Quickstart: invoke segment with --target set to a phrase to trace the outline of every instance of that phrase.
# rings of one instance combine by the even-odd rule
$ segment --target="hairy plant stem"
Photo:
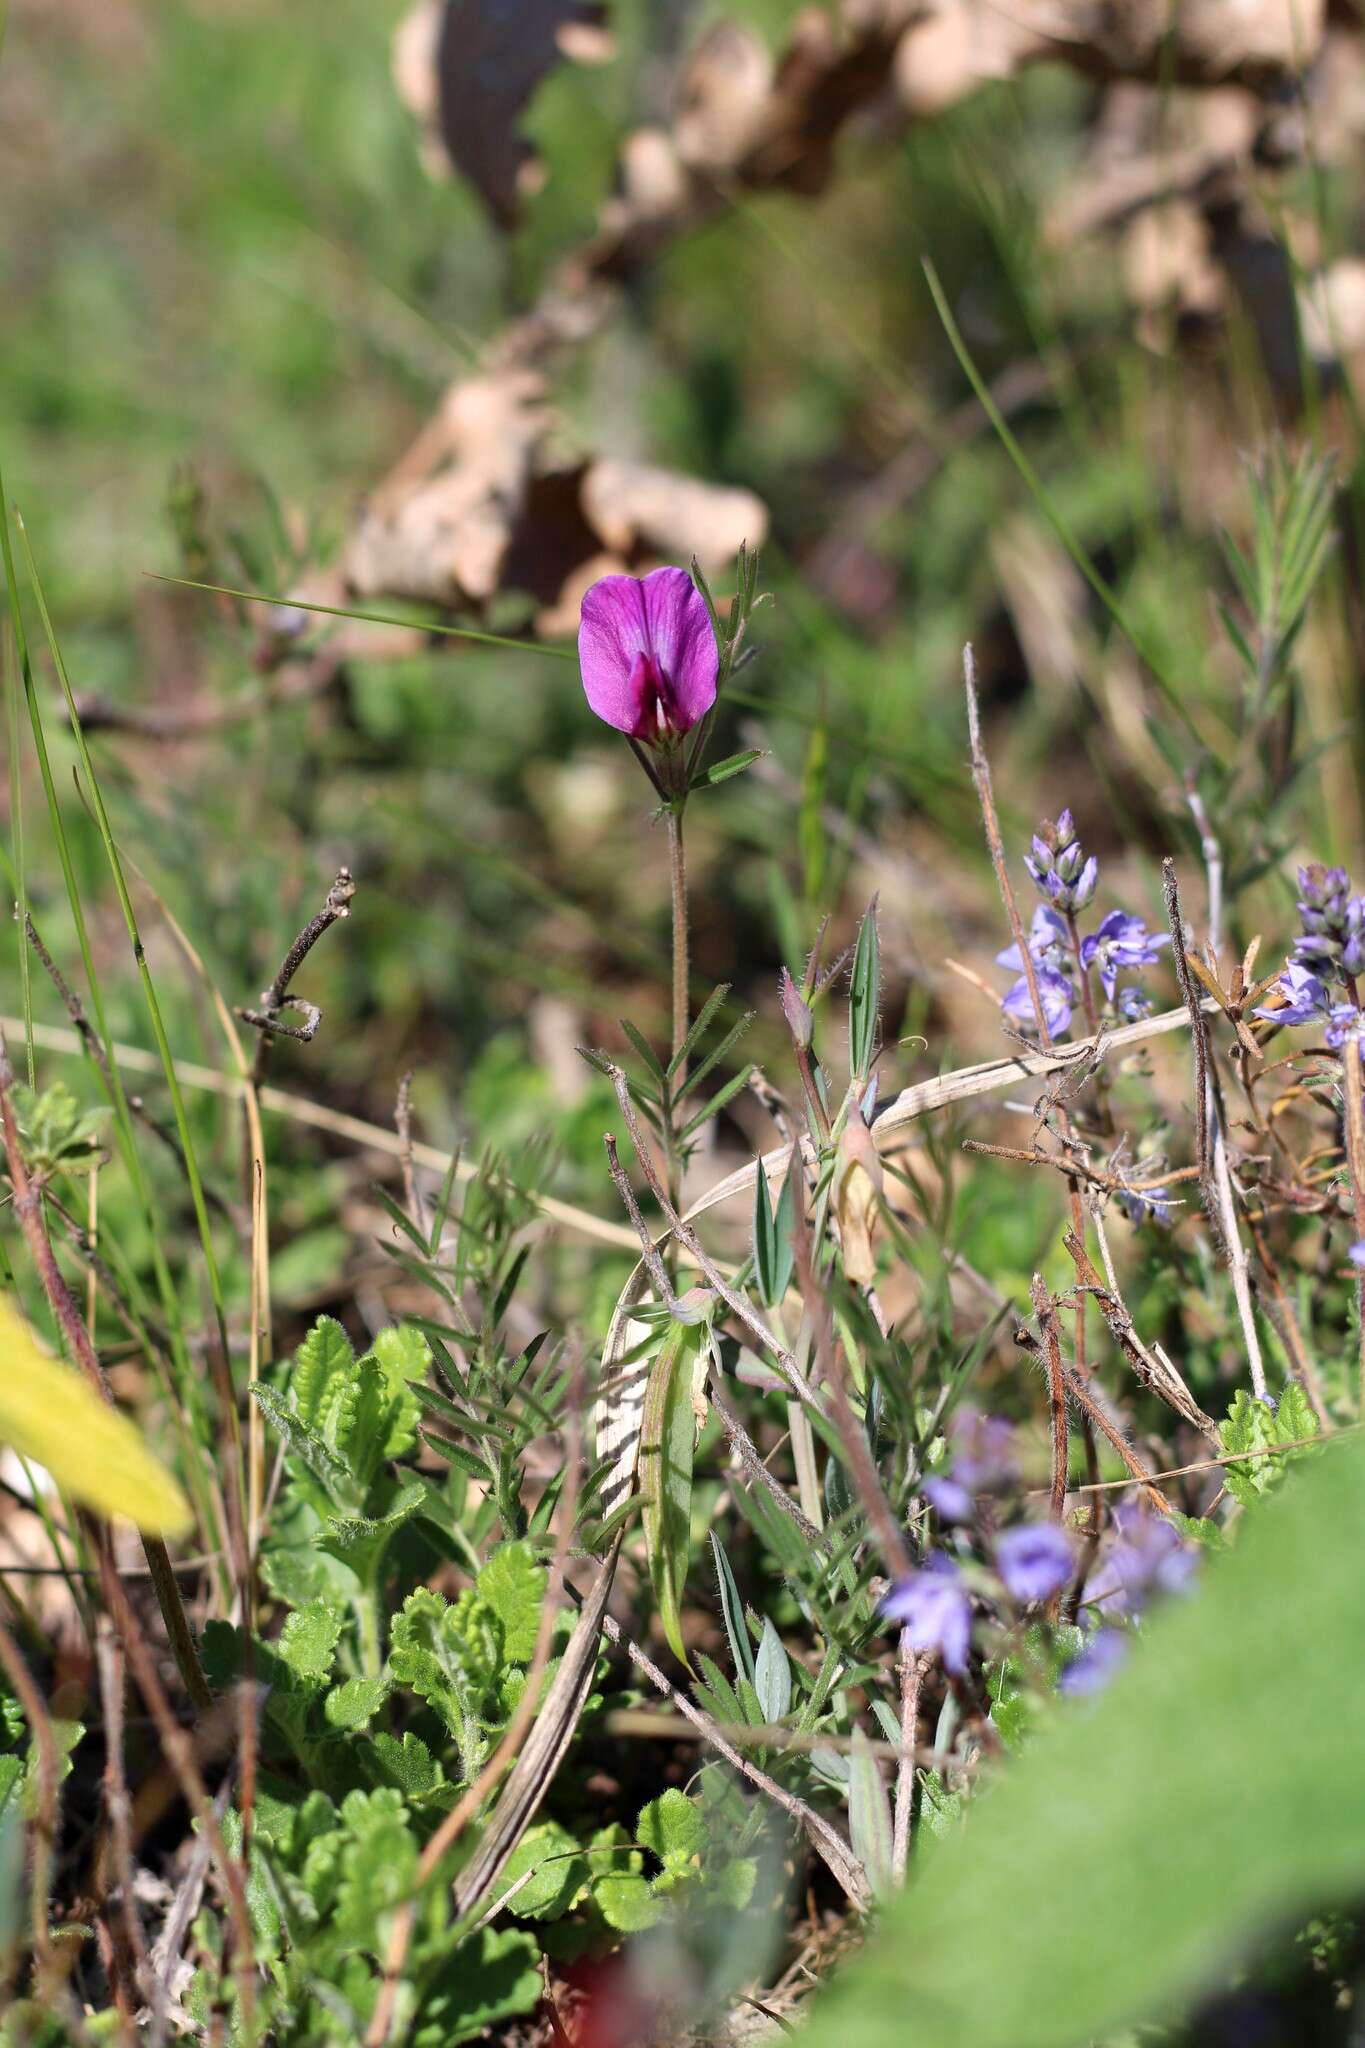
[[[677,1057],[687,1036],[689,1001],[689,944],[687,887],[681,806],[670,807],[667,816],[671,891],[672,937],[672,1055]],[[685,1080],[685,1069],[680,1066],[673,1082],[673,1093],[677,1097]]]

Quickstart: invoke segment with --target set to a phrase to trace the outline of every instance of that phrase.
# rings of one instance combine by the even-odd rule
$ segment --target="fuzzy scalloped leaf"
[[[505,1901],[505,1909],[520,1918],[550,1921],[559,1918],[573,1903],[590,1875],[589,1865],[573,1835],[557,1821],[547,1821],[531,1827],[508,1860],[497,1886],[498,1896]]]
[[[344,1623],[344,1616],[340,1608],[322,1598],[310,1602],[306,1607],[290,1614],[285,1623],[276,1648],[279,1658],[298,1681],[319,1688],[330,1676]]]
[[[350,1475],[343,1461],[313,1428],[292,1411],[278,1390],[261,1381],[251,1387],[251,1392],[271,1425],[283,1440],[289,1452],[303,1464],[330,1494],[344,1494],[350,1485]]]
[[[425,1987],[420,2020],[408,2037],[412,2048],[449,2048],[480,2035],[500,2021],[533,2011],[543,1992],[536,1938],[524,1929],[486,1929],[460,1942],[437,1977]]]
[[[466,1761],[483,1746],[476,1735],[480,1712],[496,1683],[503,1660],[501,1623],[494,1609],[470,1588],[453,1604],[427,1588],[411,1593],[392,1625],[389,1662],[393,1678],[425,1699],[441,1716],[463,1752]]]
[[[386,1732],[378,1732],[373,1739],[373,1753],[382,1771],[408,1799],[417,1799],[433,1790],[440,1781],[439,1768],[426,1743],[410,1729],[400,1739]]]
[[[705,1851],[708,1837],[705,1815],[700,1805],[677,1788],[670,1788],[640,1810],[636,1832],[637,1840],[657,1856],[666,1869],[677,1870],[689,1865],[698,1865]]]
[[[387,1459],[401,1456],[415,1444],[421,1408],[411,1389],[412,1383],[425,1380],[430,1370],[432,1357],[430,1345],[424,1334],[413,1325],[404,1323],[379,1331],[368,1356],[377,1363],[382,1373],[392,1407],[384,1454]]]
[[[343,1328],[334,1318],[320,1317],[297,1349],[288,1383],[290,1406],[303,1423],[320,1436],[327,1438],[329,1418],[354,1368],[354,1352]]]
[[[1218,1428],[1225,1454],[1261,1452],[1242,1463],[1225,1465],[1222,1476],[1230,1494],[1245,1507],[1278,1490],[1291,1463],[1313,1454],[1303,1440],[1318,1435],[1318,1421],[1299,1383],[1292,1381],[1285,1387],[1275,1411],[1244,1389],[1239,1389],[1226,1418]],[[1276,1446],[1297,1446],[1276,1452]]]
[[[384,1705],[389,1689],[384,1680],[360,1677],[343,1682],[329,1691],[324,1702],[324,1715],[329,1726],[340,1731],[354,1731],[366,1726]]]
[[[339,1939],[369,1951],[382,1947],[382,1932],[389,1913],[411,1893],[416,1875],[418,1843],[407,1823],[407,1810],[397,1795],[383,1788],[370,1793],[353,1792],[343,1801],[342,1816],[356,1837],[342,1854],[335,1926]]]
[[[492,1553],[478,1574],[477,1594],[493,1608],[503,1626],[503,1654],[510,1662],[528,1663],[534,1652],[548,1586],[547,1569],[536,1561],[531,1545],[523,1540],[502,1544]]]

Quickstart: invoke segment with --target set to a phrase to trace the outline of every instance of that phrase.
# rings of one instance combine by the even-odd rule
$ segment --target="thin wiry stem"
[[[1041,1274],[1035,1274],[1031,1286],[1031,1297],[1042,1335],[1043,1357],[1047,1375],[1051,1445],[1050,1514],[1059,1523],[1063,1518],[1068,1472],[1068,1437],[1065,1383],[1056,1311]]]
[[[897,1884],[904,1881],[909,1857],[915,1796],[916,1746],[920,1694],[924,1665],[905,1632],[901,1632],[898,1654],[898,1668],[901,1692],[901,1746],[895,1788],[892,1857],[892,1875]]]
[[[667,820],[670,872],[672,938],[672,1054],[677,1057],[687,1036],[689,1004],[689,941],[687,885],[681,809],[675,806],[668,809]],[[681,1064],[672,1082],[673,1097],[680,1096],[686,1076]]]
[[[122,1942],[137,1986],[152,1989],[147,1951],[136,1900],[132,1816],[124,1756],[125,1686],[122,1654],[109,1617],[101,1616],[97,1625],[96,1656],[104,1721],[105,1762],[103,1790],[108,1826],[109,1861],[118,1890],[118,1905]]]
[[[1267,1386],[1261,1347],[1256,1326],[1247,1259],[1238,1224],[1226,1146],[1214,1083],[1203,1008],[1187,953],[1186,932],[1181,914],[1174,861],[1163,860],[1163,893],[1170,927],[1177,978],[1189,1012],[1195,1061],[1195,1110],[1196,1154],[1205,1209],[1229,1267],[1255,1396],[1266,1399]]]
[[[1050,1052],[1053,1044],[1036,970],[1012,883],[994,798],[991,773],[982,738],[973,649],[969,642],[963,649],[963,676],[966,701],[972,773],[992,863],[1014,942],[1020,957],[1043,1053]],[[1083,1241],[1085,1234],[1085,1216],[1078,1183],[1073,1175],[1068,1182],[1072,1228]],[[1085,1305],[1081,1297],[1075,1312],[1076,1367],[1083,1375],[1086,1368]],[[1065,1110],[1058,1105],[1057,1123],[1064,1145],[1070,1146],[1070,1122]]]

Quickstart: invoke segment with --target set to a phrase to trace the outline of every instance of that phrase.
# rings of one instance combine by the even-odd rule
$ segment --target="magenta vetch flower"
[[[911,1648],[939,1655],[948,1672],[960,1675],[966,1670],[971,1636],[971,1604],[956,1565],[943,1552],[933,1552],[921,1568],[894,1582],[880,1604],[881,1617],[901,1624]]]
[[[1022,1605],[1049,1600],[1066,1585],[1073,1569],[1072,1545],[1064,1532],[1053,1523],[1021,1525],[1004,1531],[997,1541],[995,1556],[1000,1577],[1012,1599]]]
[[[602,578],[590,588],[583,599],[578,645],[583,685],[591,709],[606,723],[634,739],[657,746],[688,733],[712,707],[717,695],[718,652],[707,606],[684,569],[665,566],[641,579],[622,574]]]

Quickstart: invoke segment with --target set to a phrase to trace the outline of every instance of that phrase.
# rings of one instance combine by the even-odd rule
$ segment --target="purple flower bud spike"
[[[626,575],[607,576],[590,587],[583,601],[578,646],[584,690],[592,710],[603,721],[633,739],[658,748],[689,732],[711,709],[717,695],[718,651],[707,608],[686,571],[666,566],[640,579]]]

